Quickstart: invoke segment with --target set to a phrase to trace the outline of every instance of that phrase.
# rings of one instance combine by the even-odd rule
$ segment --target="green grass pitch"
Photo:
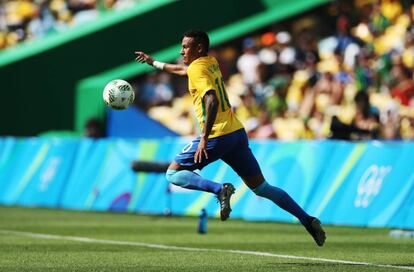
[[[210,218],[208,222],[208,233],[202,236],[196,232],[198,219],[194,217],[169,217],[128,214],[85,212],[32,208],[0,207],[0,271],[168,271],[306,271],[414,271],[414,239],[406,238],[393,238],[388,236],[389,230],[364,228],[325,226],[327,234],[327,243],[322,249],[317,246],[301,225],[269,222],[249,222],[232,219],[225,222]]]

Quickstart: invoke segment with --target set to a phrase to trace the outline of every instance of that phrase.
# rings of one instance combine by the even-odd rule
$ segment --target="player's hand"
[[[136,51],[135,53],[136,57],[135,60],[142,63],[146,63],[150,65],[153,65],[154,59],[150,56],[146,54],[145,53],[140,51]]]
[[[196,163],[201,163],[204,155],[206,160],[207,158],[208,160],[208,155],[206,147],[207,145],[207,141],[203,138],[201,138],[195,154],[194,161]]]

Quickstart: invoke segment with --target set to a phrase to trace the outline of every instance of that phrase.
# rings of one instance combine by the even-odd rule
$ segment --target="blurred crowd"
[[[31,40],[44,37],[52,33],[61,32],[70,27],[78,25],[94,20],[103,13],[109,10],[115,10],[126,9],[134,5],[138,2],[148,1],[150,0],[0,0],[0,50],[6,48],[13,46],[25,40]]]
[[[250,138],[291,140],[304,139],[320,139],[327,138],[353,140],[376,139],[414,139],[414,83],[413,78],[414,56],[414,30],[413,21],[414,7],[412,1],[382,0],[365,0],[347,1],[334,1],[322,10],[291,19],[287,25],[278,24],[240,40],[213,49],[210,53],[218,59],[226,84],[226,88],[234,110],[245,126]],[[137,105],[145,108],[150,116],[183,135],[193,135],[198,133],[185,80],[170,76],[162,72],[155,72],[136,82],[138,93]]]

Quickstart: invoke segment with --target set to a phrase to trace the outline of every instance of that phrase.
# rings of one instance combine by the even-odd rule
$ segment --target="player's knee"
[[[167,181],[169,181],[171,183],[176,183],[174,182],[175,178],[174,180],[174,175],[179,171],[175,170],[168,169],[166,172],[166,177]]]
[[[183,177],[183,171],[187,171],[185,170],[174,170],[168,169],[166,173],[166,178],[169,182],[181,187],[185,186],[185,177]]]
[[[253,189],[252,190],[255,194],[259,196],[263,196],[264,191],[265,192],[268,185],[269,184],[265,181],[263,181],[260,185]]]

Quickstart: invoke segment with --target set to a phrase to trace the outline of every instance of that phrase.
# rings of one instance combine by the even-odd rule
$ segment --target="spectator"
[[[369,97],[366,91],[362,90],[357,93],[355,97],[356,111],[355,118],[354,116],[353,124],[356,128],[370,132],[367,134],[362,134],[356,133],[353,138],[358,140],[363,139],[374,139],[378,138],[378,130],[379,124],[378,119],[379,117],[376,109],[372,107],[369,101]]]
[[[337,33],[336,38],[337,42],[337,46],[336,50],[341,54],[345,54],[344,53],[347,47],[351,44],[356,43],[356,39],[351,35],[350,30],[350,24],[349,20],[345,15],[341,15],[338,19],[337,24]]]
[[[250,131],[249,137],[261,140],[268,139],[272,139],[276,138],[276,133],[271,121],[269,113],[265,110],[261,110],[259,114],[258,120],[258,124],[256,128],[254,130]]]
[[[357,60],[355,69],[355,73],[356,87],[359,90],[366,90],[370,88],[373,82],[374,78],[373,72],[372,70],[368,51],[364,50],[357,56]]]
[[[272,94],[274,89],[272,85],[268,83],[268,81],[270,77],[271,76],[269,67],[262,63],[257,66],[256,74],[257,80],[257,82],[253,85],[253,89],[255,97],[257,101],[260,105],[263,105],[265,101],[266,97],[268,97]]]
[[[258,55],[261,63],[262,63],[268,66],[272,66],[276,63],[277,59],[277,54],[274,47],[276,43],[276,37],[274,33],[272,32],[267,32],[262,35],[261,36],[261,43],[263,47],[263,48],[259,50]]]
[[[296,49],[290,44],[291,42],[291,36],[288,32],[284,31],[282,31],[277,34],[276,38],[279,45],[279,56],[278,60],[280,64],[285,65],[294,65],[294,64],[296,60]]]
[[[338,116],[333,116],[331,124],[330,129],[332,133],[331,134],[330,139],[341,140],[356,140],[354,135],[358,135],[358,137],[362,139],[363,135],[369,135],[370,131],[363,129],[357,127],[353,124],[348,125],[339,120]]]
[[[106,135],[104,127],[101,121],[97,119],[93,118],[91,119],[90,119],[86,122],[84,130],[84,136],[87,137],[92,138],[96,138],[94,139],[105,137]]]
[[[404,43],[404,47],[402,53],[402,61],[405,66],[410,69],[413,69],[414,67],[414,33],[408,32],[406,32],[405,37]]]
[[[99,15],[99,11],[98,11],[96,6],[97,4],[97,0],[68,0],[68,7],[70,11],[71,11],[73,15],[72,24],[75,25],[79,25],[96,19]]]
[[[380,117],[381,124],[380,131],[380,137],[383,139],[387,140],[400,139],[401,137],[400,131],[401,127],[400,126],[401,122],[400,117],[398,113],[398,104],[391,100],[384,112]]]
[[[387,17],[383,15],[380,4],[373,4],[373,12],[371,13],[369,26],[371,31],[374,35],[375,36],[377,36],[383,33],[388,26],[390,26],[390,22],[388,18]]]
[[[260,64],[260,60],[255,50],[254,40],[251,38],[246,38],[243,42],[243,54],[238,58],[237,63],[237,67],[242,76],[244,84],[249,85],[254,85],[257,81],[257,68]]]
[[[393,68],[391,72],[395,78],[396,84],[391,91],[391,95],[397,99],[401,104],[405,106],[409,106],[409,105],[413,106],[414,104],[412,100],[414,96],[414,83],[412,77],[412,71],[404,66],[402,65],[398,65]]]
[[[245,91],[241,96],[241,103],[236,109],[236,113],[241,122],[245,125],[246,130],[248,131],[255,128],[257,121],[256,117],[260,111],[258,102],[257,101],[254,94],[252,87],[248,87]]]
[[[271,79],[269,82],[273,87],[273,91],[270,95],[266,97],[265,106],[266,109],[272,119],[276,117],[283,116],[284,112],[288,109],[288,106],[286,100],[287,93],[287,89],[289,85],[290,78],[285,75],[280,75]]]

